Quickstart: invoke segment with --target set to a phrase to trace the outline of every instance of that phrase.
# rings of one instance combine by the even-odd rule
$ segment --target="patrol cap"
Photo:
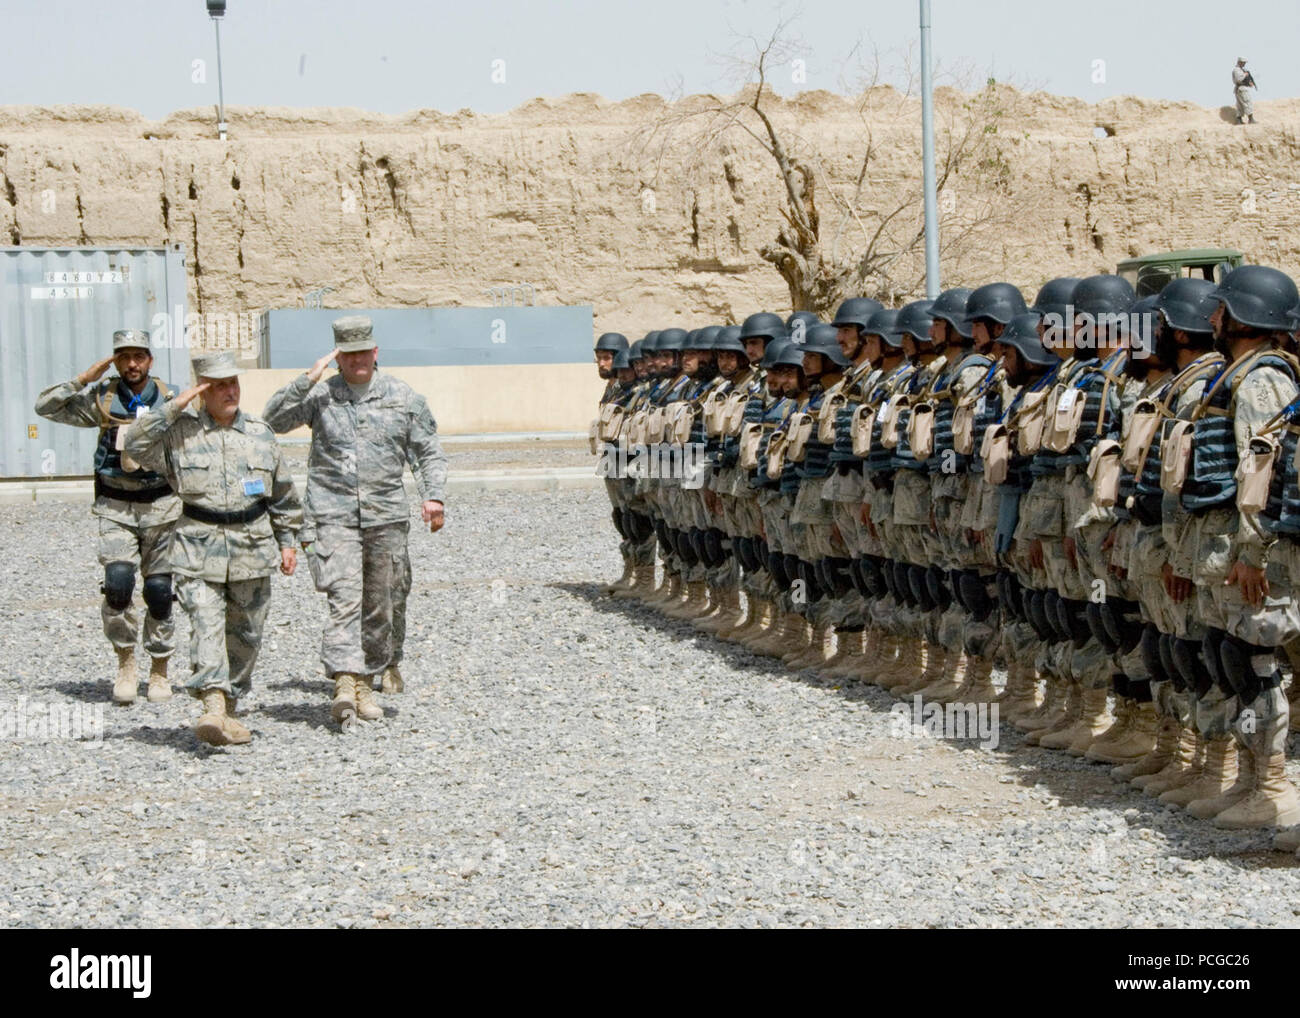
[[[1055,351],[1045,347],[1038,333],[1038,328],[1040,317],[1037,311],[1014,315],[996,342],[1015,348],[1025,362],[1038,366],[1050,366],[1059,362],[1060,358]]]
[[[347,316],[333,321],[332,325],[337,351],[344,353],[357,352],[375,349],[377,345],[373,338],[371,318],[365,316]]]
[[[114,352],[124,349],[133,348],[151,349],[151,337],[148,332],[141,330],[126,329],[113,332],[113,348]]]
[[[237,366],[233,352],[227,351],[220,351],[193,356],[191,363],[196,378],[221,379],[237,376],[245,372]]]

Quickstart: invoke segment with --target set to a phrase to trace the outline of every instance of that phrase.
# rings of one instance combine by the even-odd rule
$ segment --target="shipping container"
[[[3,450],[0,454],[0,477],[13,478],[89,476],[98,435],[96,429],[57,424],[37,416],[34,409],[37,394],[52,384],[69,379],[112,353],[112,332],[121,329],[141,329],[152,334],[153,374],[174,387],[189,384],[189,361],[186,333],[186,270],[184,246],[175,243],[165,248],[51,248],[17,247],[0,248],[0,411],[3,415]]]

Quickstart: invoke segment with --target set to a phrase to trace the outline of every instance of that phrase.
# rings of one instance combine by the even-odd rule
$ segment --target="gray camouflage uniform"
[[[403,482],[403,469],[411,464],[421,501],[444,501],[448,462],[437,437],[436,423],[424,399],[405,383],[376,369],[368,390],[358,398],[340,374],[313,384],[305,372],[270,398],[263,417],[280,434],[305,425],[312,429],[306,496],[309,524],[315,525],[315,540],[308,550],[308,563],[317,589],[327,595],[330,613],[322,638],[321,655],[327,674],[375,675],[400,662],[405,632],[406,599],[412,582],[407,543],[410,510]]]

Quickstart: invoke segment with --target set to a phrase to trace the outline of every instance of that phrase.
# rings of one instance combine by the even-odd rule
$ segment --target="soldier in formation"
[[[808,315],[753,314],[737,326],[652,331],[635,345],[603,335],[610,383],[592,434],[600,449],[625,563],[624,575],[605,589],[789,665],[878,685],[897,696],[949,703],[994,703],[1029,742],[1111,766],[1113,777],[1224,829],[1276,828],[1278,848],[1300,848],[1300,797],[1285,773],[1285,738],[1293,719],[1282,668],[1300,647],[1300,607],[1292,578],[1300,573],[1300,367],[1294,354],[1300,302],[1294,281],[1275,269],[1246,265],[1213,282],[1179,278],[1141,301],[1118,275],[1052,279],[1028,303],[1017,287],[1000,281],[889,309],[865,297],[845,300],[827,325]],[[660,464],[703,463],[696,473],[632,469],[639,460]]]

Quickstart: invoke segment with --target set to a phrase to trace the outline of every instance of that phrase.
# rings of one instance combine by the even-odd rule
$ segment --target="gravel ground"
[[[1295,926],[1295,859],[1268,851],[1268,835],[1222,832],[1115,784],[1103,768],[1022,744],[1008,725],[997,748],[896,736],[885,693],[789,672],[628,604],[597,598],[593,586],[619,571],[604,492],[491,493],[455,501],[443,535],[412,534],[415,575],[404,696],[384,697],[389,717],[344,736],[328,721],[328,690],[315,655],[324,607],[306,575],[278,577],[254,695],[240,707],[255,739],[250,746],[210,750],[192,738],[193,701],[103,709],[103,741],[32,737],[0,739],[0,924],[7,926],[439,925],[694,926]],[[111,660],[99,629],[92,523],[83,503],[0,506],[12,553],[0,583],[0,631],[11,652],[1,710],[34,718],[34,706],[105,704]]]
[[[500,442],[478,443],[444,442],[443,448],[448,457],[450,471],[495,470],[516,470],[520,469],[592,467],[595,461],[589,449],[587,439],[579,440],[542,440],[522,442]],[[282,450],[291,470],[298,474],[305,474],[309,446],[305,443],[282,444]]]

